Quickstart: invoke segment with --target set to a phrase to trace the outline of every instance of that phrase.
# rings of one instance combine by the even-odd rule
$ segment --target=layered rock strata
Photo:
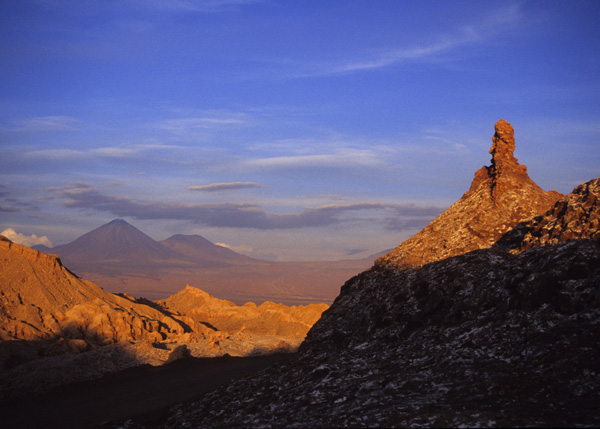
[[[543,214],[563,195],[555,191],[545,192],[528,176],[526,166],[519,164],[514,155],[515,144],[514,131],[511,125],[503,119],[495,123],[495,132],[490,152],[492,156],[491,165],[483,167],[476,172],[469,190],[455,203],[419,232],[401,244],[393,251],[376,260],[375,265],[381,267],[400,269],[421,265],[452,256],[463,254],[472,250],[489,247],[513,226],[534,216]]]

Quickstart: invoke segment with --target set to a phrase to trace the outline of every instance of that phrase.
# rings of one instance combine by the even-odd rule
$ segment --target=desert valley
[[[479,169],[464,196],[417,233],[391,250],[366,259],[331,262],[276,263],[249,258],[197,236],[175,235],[159,243],[119,218],[65,245],[41,251],[0,239],[0,409],[11,427],[43,426],[168,427],[222,427],[593,426],[600,426],[600,177],[581,184],[567,195],[541,189],[514,156],[515,142],[513,126],[502,119],[495,124],[490,165]],[[70,411],[68,403],[58,417],[55,404],[101,391],[103,407],[86,400]],[[106,405],[116,391],[141,398],[142,408]],[[152,379],[163,387],[127,391]],[[85,412],[86,407],[118,410],[120,414]],[[230,374],[219,382],[209,378],[216,373]],[[177,385],[185,385],[186,395],[178,396]]]

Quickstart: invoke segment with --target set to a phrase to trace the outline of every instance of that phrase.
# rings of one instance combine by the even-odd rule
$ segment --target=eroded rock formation
[[[581,186],[546,213],[507,232],[502,245],[488,247],[526,212],[543,213],[557,198],[555,193],[545,193],[529,180],[512,155],[512,129],[502,121],[496,125],[492,166],[478,171],[471,188],[461,200],[422,231],[365,272],[347,281],[333,305],[311,329],[296,358],[290,363],[231,384],[205,397],[199,402],[174,409],[167,427],[227,426],[307,427],[518,426],[600,426],[600,361],[600,243],[597,231],[597,179]]]
[[[577,240],[557,245],[535,248],[516,256],[497,250],[483,249],[403,271],[370,271],[349,281],[336,301],[311,330],[296,359],[288,364],[234,383],[207,396],[199,403],[180,407],[171,415],[169,427],[233,427],[237,426],[276,427],[440,427],[597,426],[600,422],[597,405],[600,400],[600,332],[598,325],[600,312],[600,241]]]
[[[321,316],[322,312],[329,307],[325,304],[312,304],[301,306],[288,306],[267,301],[258,306],[250,302],[238,307],[231,301],[219,299],[202,290],[188,285],[185,289],[165,300],[156,302],[170,312],[189,317],[200,323],[207,323],[218,330],[233,333],[244,333],[277,337],[297,348],[304,339],[308,331]]]
[[[62,380],[49,372],[41,372],[34,382],[41,386],[43,377],[50,377],[59,382],[75,381],[81,373],[87,378],[97,377],[107,370],[113,371],[128,366],[146,363],[158,365],[183,356],[210,357],[225,355],[244,356],[296,350],[310,328],[327,306],[288,307],[280,304],[266,303],[258,307],[250,303],[240,307],[230,302],[218,299],[198,289],[189,287],[161,305],[142,299],[135,299],[125,294],[119,296],[106,292],[94,284],[78,277],[63,266],[58,256],[46,254],[12,242],[4,237],[0,237],[0,386],[0,397],[14,393],[5,391],[17,385],[21,391],[40,387],[26,385],[20,377],[25,371],[3,371],[37,359],[81,353],[91,353],[105,347],[114,348],[113,366],[98,362],[90,368],[74,371],[65,366]],[[32,362],[29,369],[34,373],[45,364]],[[94,353],[101,357],[107,353]]]
[[[57,255],[49,255],[12,242],[5,238],[0,241],[0,367],[13,366],[23,361],[45,356],[74,352],[80,352],[111,344],[137,343],[147,345],[169,342],[205,342],[207,346],[212,345],[217,338],[213,330],[201,324],[190,326],[171,316],[146,305],[138,304],[133,300],[111,294],[101,289],[92,283],[79,278],[64,267]],[[140,359],[145,362],[147,353],[140,353]],[[166,350],[163,359],[168,358]],[[156,355],[151,361],[156,362]]]
[[[513,226],[534,216],[543,214],[563,195],[555,191],[545,192],[528,177],[526,166],[519,164],[514,155],[515,143],[513,127],[507,122],[502,119],[495,124],[495,132],[491,149],[492,158],[490,166],[484,166],[476,172],[469,190],[455,203],[419,232],[399,245],[396,249],[375,261],[376,266],[389,268],[400,269],[421,265],[481,248],[489,247]]]

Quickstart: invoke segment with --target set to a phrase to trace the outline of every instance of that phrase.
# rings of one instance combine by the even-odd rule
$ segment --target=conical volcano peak
[[[119,218],[117,219],[115,219],[106,224],[107,225],[112,225],[127,226],[131,226],[128,222],[123,219]]]

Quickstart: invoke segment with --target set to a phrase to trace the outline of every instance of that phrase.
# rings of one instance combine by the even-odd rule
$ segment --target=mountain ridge
[[[118,293],[122,292],[155,300],[166,298],[184,288],[186,284],[193,284],[215,295],[232,300],[241,305],[247,301],[277,301],[291,305],[330,302],[337,296],[341,284],[348,278],[370,267],[376,256],[364,258],[337,261],[277,262],[254,259],[213,243],[201,236],[176,234],[162,241],[156,241],[122,219],[116,219],[83,235],[70,243],[52,248],[49,252],[58,253],[67,266],[75,272],[112,292]]]
[[[178,257],[176,253],[153,239],[123,219],[115,219],[79,237],[75,241],[49,249],[54,253],[60,254],[65,261],[108,260],[118,259],[130,261],[143,259],[147,261],[158,259],[174,259]]]

